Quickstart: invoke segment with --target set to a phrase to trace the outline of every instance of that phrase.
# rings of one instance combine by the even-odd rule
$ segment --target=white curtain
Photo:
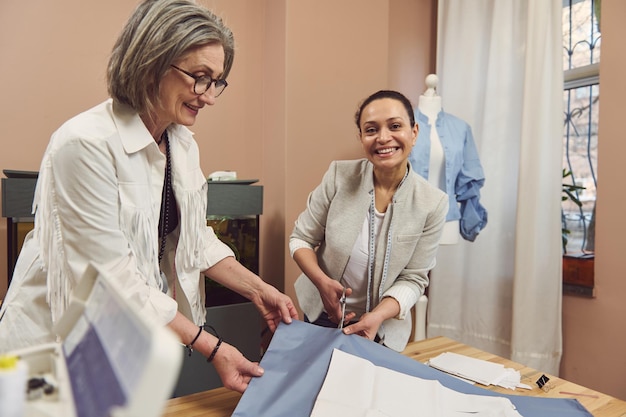
[[[427,336],[443,335],[558,376],[562,343],[561,320],[561,274],[562,264],[560,222],[563,104],[561,0],[439,0],[437,58],[438,91],[442,98],[444,110],[463,119],[471,125],[486,177],[480,200],[488,211],[488,224],[473,243],[462,240],[457,244],[440,246],[437,265],[432,272],[429,293]]]

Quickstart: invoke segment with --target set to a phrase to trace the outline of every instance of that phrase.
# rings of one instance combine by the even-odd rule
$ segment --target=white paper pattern
[[[445,352],[436,357],[429,360],[429,365],[434,368],[486,386],[495,385],[514,390],[518,387],[528,389],[528,386],[520,382],[521,378],[520,372],[512,368],[505,368],[503,365],[450,352]]]
[[[471,413],[472,417],[521,417],[511,402],[503,397],[473,395],[460,393],[442,386],[438,381],[418,378],[385,368],[376,366],[369,361],[334,348],[329,369],[313,409],[311,417],[339,416],[344,417],[393,417],[416,416],[443,417],[467,417],[467,413]]]

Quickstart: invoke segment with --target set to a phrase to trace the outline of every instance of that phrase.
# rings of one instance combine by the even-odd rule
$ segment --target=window
[[[593,290],[593,272],[595,221],[595,210],[597,175],[598,120],[600,101],[599,68],[601,43],[600,22],[600,0],[563,0],[563,18],[562,22],[564,47],[563,61],[564,79],[564,94],[563,169],[564,174],[563,183],[570,193],[562,202],[562,217],[564,260],[563,277],[565,291],[590,295]]]

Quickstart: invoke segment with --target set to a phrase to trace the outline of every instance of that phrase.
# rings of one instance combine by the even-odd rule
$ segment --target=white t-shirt
[[[357,313],[357,319],[365,312],[367,300],[368,270],[369,244],[369,238],[370,212],[368,211],[363,223],[361,230],[354,245],[342,279],[345,286],[352,289],[352,294],[346,300],[346,310]],[[381,229],[385,214],[375,210],[374,229],[374,239],[377,239]]]

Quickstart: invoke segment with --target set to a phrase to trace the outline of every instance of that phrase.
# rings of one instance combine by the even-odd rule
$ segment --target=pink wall
[[[2,61],[0,68],[0,124],[4,133],[2,137],[3,150],[0,154],[0,169],[38,170],[41,159],[51,134],[60,124],[73,115],[98,103],[106,98],[105,69],[109,52],[124,20],[133,8],[133,3],[125,0],[114,0],[90,4],[79,0],[64,0],[60,2],[7,0],[0,2],[0,54]],[[7,278],[7,266],[6,223],[3,218],[0,222],[0,299],[5,294]]]
[[[626,400],[626,273],[623,268],[625,225],[624,217],[623,176],[626,145],[624,138],[624,98],[626,94],[626,83],[623,78],[626,73],[626,60],[623,43],[626,32],[624,21],[626,14],[626,2],[619,0],[603,0],[601,17],[602,53],[600,67],[600,87],[601,101],[599,127],[598,172],[595,275],[596,297],[592,299],[565,296],[563,302],[563,323],[564,351],[561,369],[562,377]]]
[[[434,56],[436,0],[368,0],[366,8],[361,0],[201,0],[226,20],[236,34],[237,52],[227,91],[213,108],[205,109],[193,129],[200,144],[204,173],[226,169],[236,170],[240,178],[258,178],[265,189],[261,233],[261,272],[265,279],[293,296],[293,283],[299,271],[288,255],[287,239],[297,215],[304,208],[307,193],[317,184],[331,159],[360,157],[353,119],[358,101],[379,88],[393,88],[403,91],[415,102],[424,88],[424,77],[435,68]],[[104,70],[112,42],[136,2],[125,0],[86,2],[78,0],[36,1],[6,0],[0,1],[0,92],[0,121],[4,137],[0,168],[37,170],[50,135],[64,120],[106,98]],[[626,400],[626,359],[623,354],[626,338],[624,325],[626,282],[620,263],[624,225],[620,201],[621,179],[619,174],[626,145],[621,136],[622,99],[626,94],[621,77],[626,68],[620,44],[625,35],[622,22],[626,6],[621,0],[603,0],[602,106],[600,124],[600,138],[596,269],[597,299],[590,300],[566,296],[563,303],[564,351],[561,376]],[[4,294],[6,286],[6,223],[0,220],[0,299]]]

